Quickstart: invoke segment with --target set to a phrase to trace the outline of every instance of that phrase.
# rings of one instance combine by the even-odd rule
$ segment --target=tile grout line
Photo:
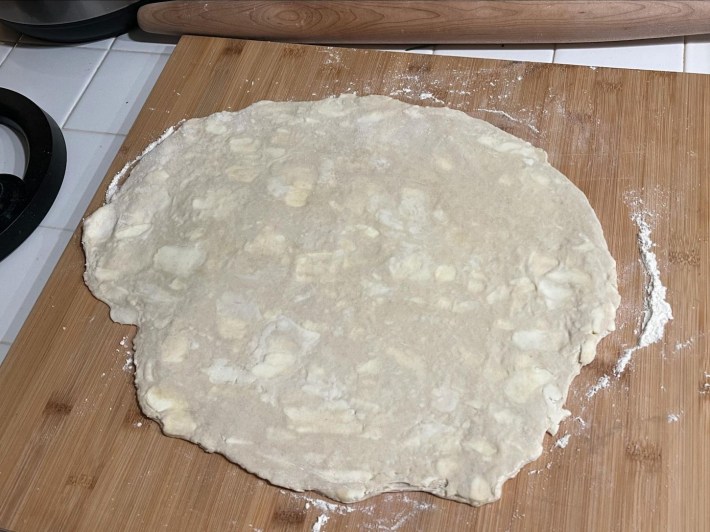
[[[38,227],[40,227],[44,229],[56,230],[70,232],[68,233],[73,234],[76,229],[76,227],[72,229],[71,229],[64,227],[59,227],[52,225],[45,225],[41,223]],[[83,221],[83,216],[82,219]]]
[[[113,50],[114,52],[127,53],[132,53],[152,55],[168,55],[168,56],[172,54],[173,50],[167,51],[163,51],[157,52],[159,51],[136,50],[129,50],[118,48]]]
[[[78,132],[83,133],[96,134],[116,136],[123,137],[127,136],[127,134],[104,131],[98,131],[94,130],[82,129],[74,127],[63,127],[62,130],[64,132]]]
[[[554,64],[556,63],[556,59],[557,51],[558,44],[554,44],[553,47],[553,51],[551,63]]]
[[[5,56],[5,57],[0,60],[0,66],[2,66],[10,55],[15,49],[17,46],[17,41],[13,43],[7,43],[6,41],[6,44],[11,44],[12,46],[10,50]]]
[[[136,52],[114,49],[112,45],[116,42],[115,40],[107,50],[88,81],[82,89],[79,96],[73,104],[65,120],[62,122],[61,127],[64,131],[66,125],[75,111],[88,88],[91,83],[93,82],[99,71],[106,61],[110,53],[113,53],[115,58],[117,54],[138,54],[143,56],[164,57],[169,58],[172,53],[142,52]],[[71,130],[93,133],[104,133],[118,135],[127,135],[127,133],[106,131],[89,130],[85,130],[74,128],[67,128]]]
[[[78,96],[73,103],[70,109],[65,118],[60,125],[62,129],[69,119],[76,108],[82,96],[83,96],[91,82],[95,77],[98,71],[105,61],[113,45],[113,42],[107,49],[103,51],[103,55],[97,65],[92,74],[88,80],[81,89]]]
[[[0,342],[11,347],[16,340],[19,332],[47,283],[53,271],[56,267],[71,238],[71,232],[64,244],[57,250],[57,245],[60,241],[55,240],[52,244],[52,246],[45,258],[40,269],[30,285],[30,290],[22,296],[22,302],[19,306],[15,308],[16,311],[7,324],[7,328],[3,331],[3,335]],[[47,265],[51,265],[49,272],[45,275]],[[19,327],[16,325],[19,320]],[[24,318],[20,319],[23,314]]]
[[[682,59],[682,72],[687,72],[687,36],[683,37]]]
[[[85,133],[94,134],[112,135],[117,136],[121,136],[126,137],[127,133],[104,131],[86,129],[82,129],[74,127],[61,127],[62,131],[69,131]]]
[[[110,142],[117,140],[114,137],[125,139],[126,135],[114,133],[100,132],[83,130],[72,128],[62,128],[62,133],[70,132],[87,134],[92,135],[104,135],[112,137],[111,139],[106,139]],[[58,226],[51,224],[40,223],[39,227],[47,229],[68,231],[73,234],[73,233],[85,218],[82,215],[80,222],[74,227]],[[114,159],[118,151],[116,149],[116,154],[113,155]]]
[[[52,226],[40,224],[37,228],[47,229],[47,230],[64,232],[68,233],[70,238],[79,226],[80,224],[76,225],[78,226],[73,229],[70,229]],[[83,218],[82,216],[82,220],[83,222]],[[56,262],[55,265],[56,267]]]

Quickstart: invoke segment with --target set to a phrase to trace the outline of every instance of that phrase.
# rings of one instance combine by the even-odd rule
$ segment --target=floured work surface
[[[547,163],[545,152],[485,122],[450,109],[413,106],[385,96],[343,96],[312,102],[260,102],[237,113],[220,113],[188,121],[142,158],[110,202],[85,220],[82,240],[87,257],[86,282],[95,295],[110,305],[113,320],[140,327],[134,342],[138,397],[144,413],[159,421],[167,434],[183,437],[223,455],[273,483],[301,491],[311,489],[343,502],[353,502],[387,491],[420,490],[478,505],[500,498],[503,482],[541,454],[544,432],[555,433],[568,412],[562,407],[572,378],[593,359],[598,342],[613,329],[618,300],[616,270],[598,221],[582,192]]]
[[[617,323],[619,330],[601,342],[597,359],[578,376],[566,406],[574,415],[562,424],[557,439],[545,439],[543,456],[506,484],[500,501],[477,509],[424,494],[385,495],[346,507],[277,489],[191,444],[165,436],[138,411],[130,369],[126,362],[133,330],[111,323],[105,307],[82,286],[83,255],[75,236],[0,371],[0,526],[15,530],[54,529],[221,528],[276,530],[383,529],[413,530],[467,528],[515,530],[624,529],[660,530],[697,528],[710,518],[706,504],[710,463],[704,443],[708,428],[706,329],[708,230],[706,219],[710,85],[703,76],[488,61],[184,37],[174,53],[89,211],[102,204],[104,188],[115,173],[167,128],[184,118],[244,107],[257,100],[308,100],[346,92],[386,94],[415,103],[438,104],[438,100],[487,120],[549,152],[551,162],[585,192],[600,219],[618,267],[622,302]],[[661,342],[636,352],[624,374],[588,400],[585,393],[602,375],[611,373],[623,349],[638,343],[634,331],[642,314],[644,279],[631,210],[623,198],[630,192],[640,196],[653,226],[652,239],[674,318]]]

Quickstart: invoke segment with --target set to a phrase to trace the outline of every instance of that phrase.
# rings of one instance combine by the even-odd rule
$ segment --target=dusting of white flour
[[[566,434],[560,438],[555,442],[555,447],[562,448],[566,448],[569,443],[570,438],[571,436],[570,434]]]
[[[122,368],[123,371],[127,373],[131,373],[135,370],[134,361],[132,354],[132,353],[127,352],[125,362]]]
[[[433,93],[429,92],[423,92],[419,95],[420,100],[425,100],[429,99],[435,102],[443,104],[445,103],[444,101],[440,99],[433,95]]]
[[[323,500],[310,497],[306,495],[302,495],[299,497],[305,499],[305,508],[309,510],[312,506],[323,512],[329,512],[341,515],[353,512],[354,508],[341,504],[330,503]],[[284,490],[279,490],[283,493],[287,493]]]
[[[313,525],[312,528],[312,532],[321,532],[322,530],[323,525],[329,520],[329,516],[325,514],[321,514]]]
[[[632,219],[638,228],[638,241],[640,253],[646,279],[643,317],[640,333],[637,345],[624,351],[614,368],[614,374],[617,376],[621,375],[629,363],[634,352],[640,349],[655,343],[662,339],[666,323],[673,319],[672,310],[666,299],[666,288],[662,283],[656,255],[652,250],[655,245],[651,239],[651,229],[647,219],[649,213],[642,211],[637,211],[632,214]],[[631,206],[637,205],[642,206],[641,200],[636,198],[631,200]]]
[[[675,344],[674,351],[674,353],[692,346],[695,342],[695,338],[691,338],[683,342],[678,342]]]
[[[118,190],[120,183],[129,170],[133,168],[143,157],[170,136],[184,121],[183,119],[181,122],[174,126],[170,127],[161,134],[161,136],[147,146],[140,155],[139,155],[133,160],[125,164],[123,168],[114,176],[107,189],[105,199],[105,203],[109,203],[113,196]]]
[[[703,374],[703,378],[705,382],[700,386],[699,394],[703,395],[708,394],[710,394],[710,373],[708,372],[704,372]]]
[[[635,352],[659,341],[663,338],[666,324],[673,319],[671,306],[666,300],[667,291],[661,280],[657,257],[653,249],[655,245],[651,239],[651,227],[649,220],[653,215],[644,208],[643,202],[637,193],[630,193],[625,196],[626,203],[632,211],[631,218],[638,228],[637,240],[645,278],[644,305],[637,343],[635,346],[625,349],[616,363],[613,370],[613,376],[617,378],[622,375],[630,362]],[[588,389],[586,395],[589,399],[602,389],[608,387],[611,381],[609,375],[603,375],[596,384]]]
[[[313,508],[318,510],[319,514],[312,526],[311,532],[325,532],[325,525],[333,515],[345,515],[355,512],[362,515],[370,517],[371,521],[360,524],[360,530],[397,531],[421,512],[437,508],[435,504],[417,501],[406,494],[397,494],[389,493],[383,495],[381,500],[385,505],[396,504],[403,505],[404,507],[383,517],[376,517],[376,505],[375,501],[364,506],[350,506],[343,504],[332,503],[301,493],[290,493],[293,498],[303,501],[306,510]],[[290,494],[286,490],[279,490],[281,494]]]
[[[592,386],[587,390],[586,395],[589,398],[593,397],[597,393],[601,390],[606,388],[610,386],[611,381],[609,375],[603,375],[597,382],[596,384]]]
[[[494,109],[477,108],[476,111],[486,112],[503,116],[512,121],[523,125],[529,128],[535,133],[540,133],[539,129],[533,125],[527,122],[514,117],[505,111]]]

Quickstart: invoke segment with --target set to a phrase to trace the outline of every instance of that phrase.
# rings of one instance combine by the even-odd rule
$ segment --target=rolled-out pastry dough
[[[297,490],[315,490],[341,501],[356,501],[384,491],[421,490],[476,505],[499,499],[504,481],[541,454],[544,431],[554,433],[567,412],[563,406],[571,381],[594,356],[597,342],[613,328],[618,302],[615,267],[597,218],[582,192],[549,164],[543,151],[487,123],[447,108],[423,108],[380,96],[346,96],[314,102],[260,102],[240,111],[189,120],[139,162],[116,195],[85,221],[83,239],[87,259],[86,282],[96,296],[110,305],[112,319],[140,327],[134,343],[138,397],[144,413],[160,422],[166,434],[182,437],[222,455],[275,484]]]

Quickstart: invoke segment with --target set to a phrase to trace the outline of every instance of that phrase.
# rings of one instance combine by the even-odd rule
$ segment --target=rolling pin
[[[169,34],[190,34],[305,43],[416,44],[564,43],[630,40],[710,33],[710,1],[659,1],[641,0],[613,1],[562,0],[552,1],[522,0],[431,0],[338,0],[334,1],[302,0],[223,0],[189,1],[173,0],[144,5],[138,12],[138,23],[147,32]]]

